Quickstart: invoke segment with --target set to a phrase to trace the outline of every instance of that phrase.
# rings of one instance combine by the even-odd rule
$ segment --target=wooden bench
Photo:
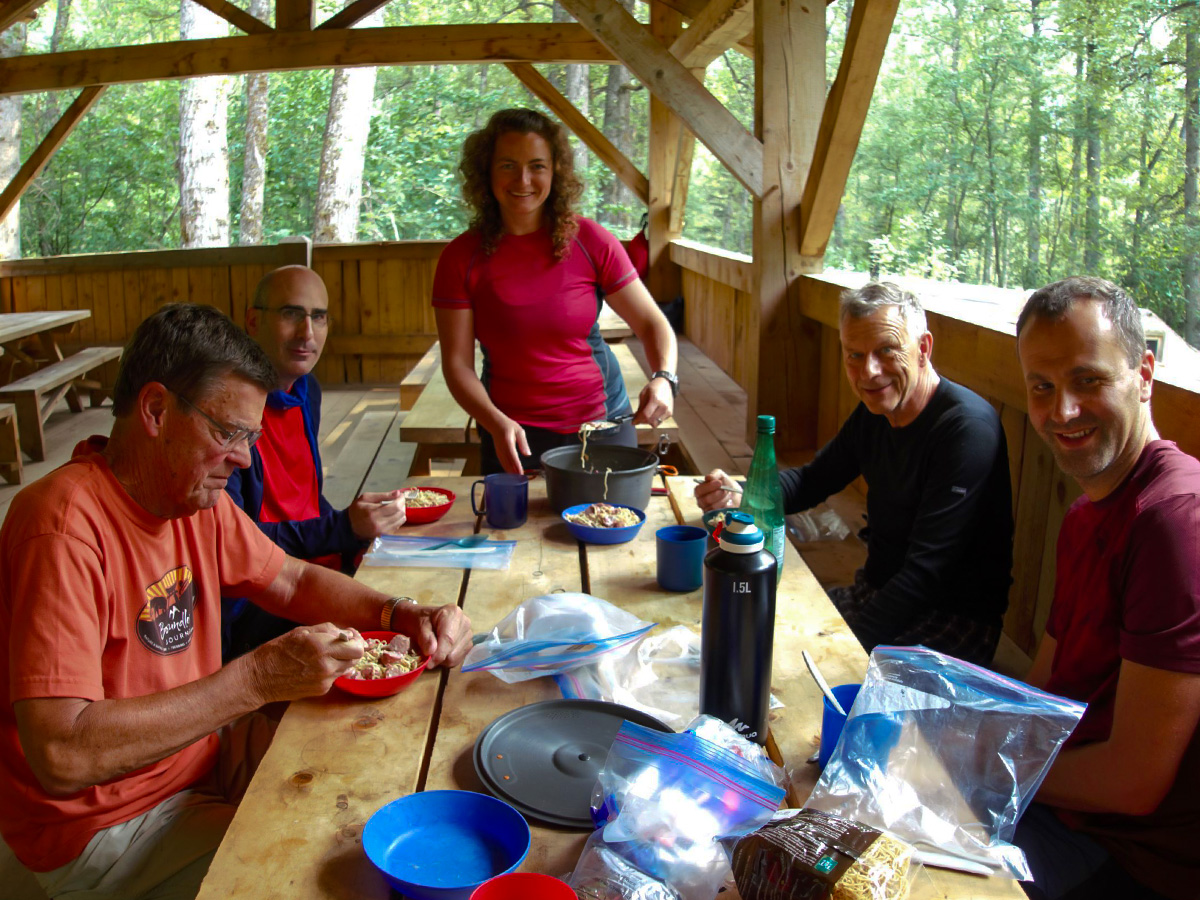
[[[21,484],[23,475],[22,466],[22,457],[19,442],[15,406],[10,403],[0,403],[0,475],[10,484]]]
[[[85,373],[121,356],[122,350],[118,347],[90,347],[49,365],[23,378],[0,387],[0,402],[6,401],[15,404],[21,447],[35,462],[45,460],[44,423],[64,394],[72,411],[83,411],[78,395],[77,382]],[[83,385],[93,389],[92,401],[95,406],[99,395],[99,384],[89,383]]]
[[[440,367],[440,346],[436,342],[400,382],[400,409],[406,411],[412,409],[416,401]]]

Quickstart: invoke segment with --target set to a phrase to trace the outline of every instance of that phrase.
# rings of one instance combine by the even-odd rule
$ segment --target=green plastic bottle
[[[782,577],[786,532],[781,489],[777,468],[774,444],[775,418],[770,415],[758,415],[757,420],[757,437],[750,469],[740,508],[753,516],[765,539],[765,547],[771,551],[777,560],[777,580]]]

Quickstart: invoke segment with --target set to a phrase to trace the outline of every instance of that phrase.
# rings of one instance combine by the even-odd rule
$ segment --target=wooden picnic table
[[[0,386],[11,381],[14,368],[19,364],[33,371],[47,362],[53,362],[63,359],[63,354],[58,344],[59,339],[72,331],[78,322],[91,316],[91,310],[80,309],[76,310],[42,311],[14,313],[0,313]],[[41,355],[34,357],[21,345],[30,337],[36,337],[41,345]]]
[[[213,862],[199,895],[202,900],[244,897],[296,900],[385,900],[389,886],[366,857],[360,842],[363,825],[380,806],[413,791],[449,788],[483,791],[471,762],[474,741],[487,724],[510,709],[561,696],[552,678],[544,678],[508,685],[488,673],[428,672],[398,696],[376,700],[355,699],[334,689],[326,696],[291,703]],[[530,482],[529,522],[511,531],[492,530],[471,514],[466,496],[472,480],[415,478],[410,483],[450,487],[459,497],[442,521],[410,529],[415,534],[458,537],[484,529],[494,538],[518,540],[510,568],[505,571],[361,567],[357,579],[387,592],[406,594],[425,604],[460,601],[477,631],[488,631],[521,601],[558,590],[591,592],[665,629],[679,623],[699,631],[701,591],[682,594],[662,592],[655,583],[655,530],[666,524],[700,522],[688,478],[669,479],[670,497],[653,497],[640,535],[628,544],[580,547],[550,509],[541,479]],[[819,693],[803,669],[800,650],[807,647],[833,684],[861,681],[867,657],[790,543],[778,598],[772,689],[786,707],[772,713],[771,730],[796,779],[795,797],[807,798],[818,773],[804,761],[816,748],[821,706]],[[565,877],[573,870],[587,834],[532,822],[532,848],[521,869]],[[1024,897],[1014,881],[931,870],[917,882],[913,898],[950,897],[960,900]]]
[[[464,459],[468,461],[462,472],[468,476],[479,472],[479,446],[475,423],[459,405],[452,395],[439,364],[432,364],[433,359],[440,359],[440,345],[435,343],[414,369],[429,373],[429,380],[413,402],[400,427],[400,441],[418,445],[411,470],[416,475],[428,474],[430,460],[437,458]],[[625,382],[627,392],[635,406],[638,396],[649,379],[627,344],[611,345]],[[636,426],[639,446],[655,447],[664,434],[672,444],[679,441],[679,427],[672,416],[653,429],[647,425]],[[481,367],[481,355],[476,351],[476,370]]]

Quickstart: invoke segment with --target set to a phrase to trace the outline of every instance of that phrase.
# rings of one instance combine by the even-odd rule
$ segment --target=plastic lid
[[[757,433],[774,434],[776,429],[776,421],[774,416],[770,415],[759,415],[757,418]]]
[[[738,510],[727,514],[725,518],[724,526],[720,533],[719,544],[721,548],[730,552],[743,554],[756,552],[764,548],[764,538],[763,533],[754,522],[753,517],[749,514]]]

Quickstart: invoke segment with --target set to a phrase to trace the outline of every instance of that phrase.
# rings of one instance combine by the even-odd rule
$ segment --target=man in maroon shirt
[[[329,331],[328,294],[322,278],[307,267],[292,264],[267,273],[256,288],[253,304],[246,314],[246,329],[270,359],[278,376],[277,389],[269,393],[262,421],[262,437],[251,450],[251,466],[236,471],[225,486],[229,495],[288,555],[352,574],[355,559],[370,539],[396,530],[405,522],[404,502],[393,503],[401,491],[363,493],[345,510],[335,510],[322,496],[323,474],[318,440],[322,390],[312,373],[321,355]],[[242,598],[223,601],[223,656],[227,661],[291,629],[295,624],[274,616]]]
[[[1098,278],[1069,278],[1033,293],[1017,321],[1017,347],[1026,382],[1029,418],[1065,472],[1075,478],[1085,493],[1069,510],[1058,537],[1055,594],[1045,634],[1028,677],[1030,684],[1089,703],[1084,717],[1047,776],[1017,830],[1016,843],[1025,850],[1036,880],[1025,889],[1034,898],[1195,898],[1200,890],[1200,575],[1200,463],[1157,435],[1149,407],[1155,362],[1146,346],[1138,308],[1119,287]]]

